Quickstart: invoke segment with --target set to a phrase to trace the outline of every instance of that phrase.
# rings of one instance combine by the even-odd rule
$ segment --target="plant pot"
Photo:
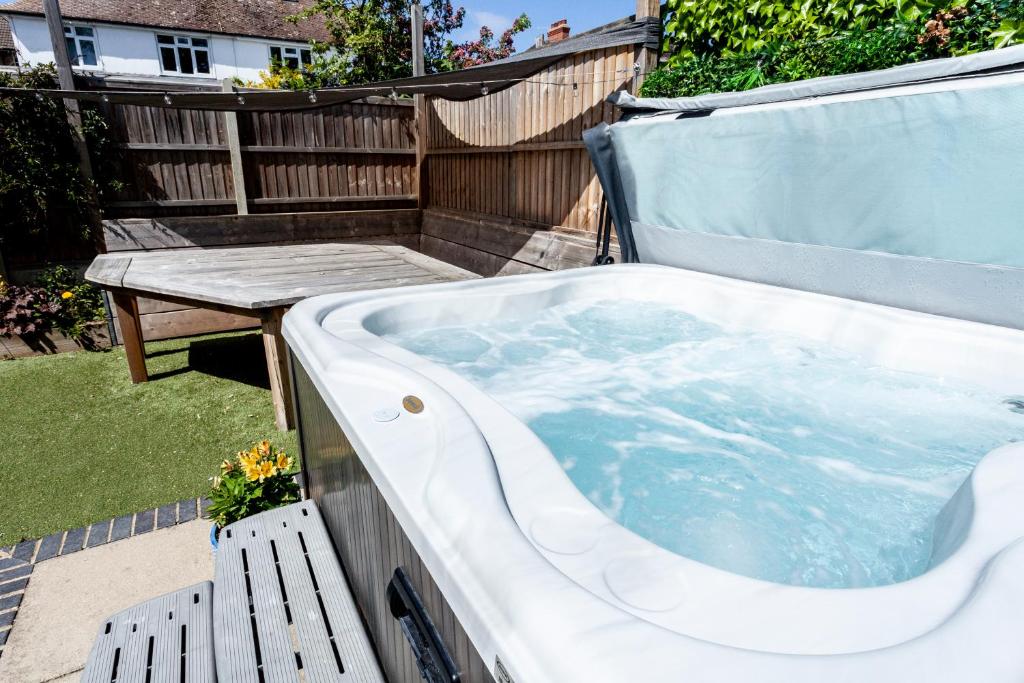
[[[220,529],[218,525],[214,524],[211,527],[210,536],[210,540],[211,546],[213,551],[216,552],[219,546],[218,538]]]

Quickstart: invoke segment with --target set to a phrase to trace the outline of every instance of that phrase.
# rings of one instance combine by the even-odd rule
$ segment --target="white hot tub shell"
[[[1024,655],[1018,646],[1024,620],[1024,445],[1009,444],[985,456],[939,517],[932,569],[911,580],[877,588],[832,590],[781,585],[732,574],[668,552],[610,521],[578,491],[541,441],[504,407],[452,371],[383,340],[380,335],[407,329],[530,314],[555,303],[586,298],[668,302],[712,323],[798,335],[861,355],[871,364],[968,381],[1011,395],[1024,394],[1024,332],[660,266],[622,265],[600,268],[310,299],[299,304],[285,318],[285,334],[296,360],[310,378],[485,663],[492,667],[498,658],[515,681],[620,681],[640,674],[645,680],[874,681],[1019,681],[1024,675]],[[425,410],[414,415],[401,407],[407,394],[421,398]]]
[[[381,336],[424,328],[533,316],[558,303],[610,299],[664,303],[726,328],[800,336],[859,357],[870,364],[984,387],[1010,397],[1024,396],[1024,243],[1020,236],[1019,188],[1024,181],[1024,73],[973,74],[1024,62],[1024,47],[871,74],[709,98],[724,108],[700,112],[704,99],[635,102],[631,119],[587,135],[624,256],[634,264],[326,297],[302,301],[285,316],[284,331],[292,353],[304,467],[330,526],[389,676],[412,683],[419,676],[381,606],[383,582],[397,564],[406,563],[465,679],[526,683],[578,681],[941,682],[1024,681],[1024,442],[1009,443],[985,454],[937,518],[929,570],[904,582],[869,588],[821,589],[772,583],[724,571],[662,549],[610,520],[578,491],[543,442],[505,407],[451,370],[386,341]],[[419,413],[402,406],[409,395],[423,402]]]

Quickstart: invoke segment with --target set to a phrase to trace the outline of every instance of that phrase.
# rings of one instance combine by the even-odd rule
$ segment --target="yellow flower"
[[[254,481],[261,478],[260,467],[256,465],[251,466],[245,465],[244,470],[247,480]]]
[[[224,459],[221,464],[221,469],[223,473],[228,473],[234,470],[234,464],[230,460]]]
[[[273,476],[276,472],[276,468],[274,464],[268,461],[264,461],[258,466],[259,478],[261,482],[266,478]]]
[[[276,466],[278,470],[287,471],[291,466],[292,462],[290,457],[288,457],[283,451],[278,454],[276,462]]]
[[[239,452],[239,460],[243,467],[248,468],[255,467],[261,459],[261,456],[256,452],[254,447],[251,452]]]
[[[270,451],[271,445],[269,441],[265,440],[259,442],[255,448],[256,451],[263,456],[270,455]]]
[[[71,292],[69,291],[65,291],[61,294],[61,298],[65,300],[72,298],[75,295]]]

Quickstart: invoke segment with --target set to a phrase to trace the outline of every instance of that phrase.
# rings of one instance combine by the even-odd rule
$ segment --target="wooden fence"
[[[427,200],[421,242],[424,251],[486,275],[585,265],[593,256],[592,235],[597,231],[601,191],[582,140],[582,132],[602,122],[614,122],[617,112],[604,99],[615,90],[633,89],[638,75],[633,67],[642,60],[644,49],[629,45],[570,56],[507,90],[465,103],[431,98],[426,107]]]
[[[415,205],[415,145],[412,103],[379,99],[366,102],[339,105],[311,111],[225,113],[128,105],[108,105],[107,110],[118,152],[117,170],[125,189],[103,205],[109,217],[228,214],[236,212],[230,117],[237,117],[238,144],[248,212],[258,213],[411,207]]]
[[[297,112],[214,112],[128,105],[107,105],[124,190],[104,202],[105,213],[111,218],[236,214],[235,173],[240,168],[247,212],[263,213],[424,207],[422,249],[485,275],[584,265],[592,255],[591,236],[597,228],[601,191],[582,141],[582,132],[602,121],[613,122],[617,113],[604,99],[614,90],[634,88],[645,50],[629,45],[573,55],[503,91],[464,103],[429,97],[422,108],[423,180],[418,179],[415,111],[411,102],[380,99]],[[232,129],[237,129],[238,160],[232,165]],[[471,225],[486,226],[487,236]]]

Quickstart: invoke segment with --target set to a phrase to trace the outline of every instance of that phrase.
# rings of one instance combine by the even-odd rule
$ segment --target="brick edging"
[[[54,533],[40,539],[26,540],[12,546],[0,547],[0,657],[13,627],[19,607],[35,564],[79,551],[181,524],[208,517],[207,510],[211,503],[209,498],[191,498],[135,513],[125,515],[73,529]],[[293,475],[300,488],[301,500],[307,497],[304,478],[300,472]]]
[[[86,548],[91,548],[195,520],[206,515],[210,502],[207,498],[192,498],[136,513],[121,516],[74,529],[54,533],[42,538],[23,541],[15,545],[0,548],[0,656],[13,629],[17,614],[33,569],[36,563],[67,555]]]

